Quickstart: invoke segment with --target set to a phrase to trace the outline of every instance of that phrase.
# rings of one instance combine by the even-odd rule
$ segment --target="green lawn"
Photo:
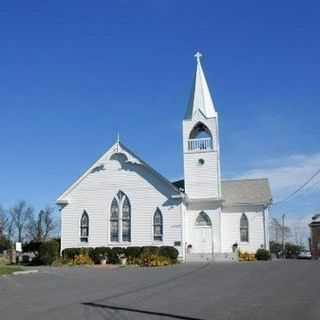
[[[0,276],[5,275],[11,274],[16,271],[19,271],[24,270],[20,267],[4,265],[0,265]]]

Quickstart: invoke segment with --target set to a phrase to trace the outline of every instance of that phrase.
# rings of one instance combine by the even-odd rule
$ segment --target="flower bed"
[[[174,247],[166,246],[157,247],[155,246],[146,246],[144,247],[114,247],[112,248],[108,247],[86,248],[74,248],[64,249],[62,253],[63,255],[63,261],[67,261],[74,265],[89,264],[99,264],[105,261],[109,264],[119,264],[120,262],[132,265],[149,266],[147,267],[165,266],[177,263],[178,251]]]

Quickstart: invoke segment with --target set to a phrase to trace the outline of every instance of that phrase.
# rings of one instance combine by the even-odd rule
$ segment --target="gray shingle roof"
[[[231,180],[226,180],[222,181],[222,198],[225,200],[224,205],[241,204],[265,204],[263,205],[271,204],[272,198],[271,192],[268,179],[264,178],[259,179],[253,179]]]
[[[271,204],[272,196],[270,188],[268,179],[264,178],[258,179],[252,179],[230,180],[223,180],[221,184],[222,192],[222,197],[225,206],[236,205],[259,205],[257,204],[267,205]],[[173,183],[176,187],[184,189],[184,180],[174,181]]]

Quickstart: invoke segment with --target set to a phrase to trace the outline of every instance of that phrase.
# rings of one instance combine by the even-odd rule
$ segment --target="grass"
[[[11,274],[14,272],[18,271],[22,271],[23,269],[21,267],[13,266],[4,265],[0,265],[0,276],[6,275],[10,275]]]

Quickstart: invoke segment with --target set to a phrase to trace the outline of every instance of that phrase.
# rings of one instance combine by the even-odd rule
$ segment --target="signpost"
[[[17,255],[17,263],[20,263],[20,254],[22,251],[22,243],[20,242],[16,242],[15,244],[15,248]]]

